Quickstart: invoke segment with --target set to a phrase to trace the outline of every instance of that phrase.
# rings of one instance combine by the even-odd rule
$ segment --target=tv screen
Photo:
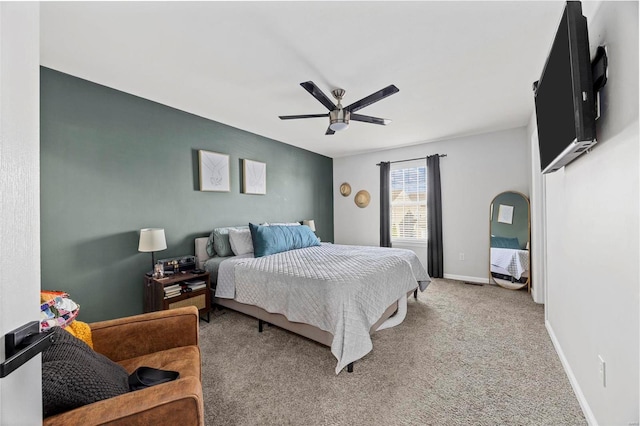
[[[595,143],[595,112],[594,93],[589,52],[589,44],[586,18],[582,14],[581,3],[571,1],[567,3],[541,77],[535,90],[535,100],[541,167],[543,173],[553,172],[569,163]]]

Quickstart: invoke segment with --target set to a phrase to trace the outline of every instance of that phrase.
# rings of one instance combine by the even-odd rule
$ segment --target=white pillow
[[[229,239],[230,245],[232,250],[235,255],[241,255],[251,253],[255,252],[254,251],[251,234],[249,229],[242,229],[238,230],[234,229],[229,229]]]

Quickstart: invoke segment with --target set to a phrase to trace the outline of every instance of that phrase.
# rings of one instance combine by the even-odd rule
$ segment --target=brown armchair
[[[95,351],[102,354],[121,365],[130,373],[140,366],[146,366],[166,370],[178,371],[181,375],[177,380],[103,400],[43,419],[43,425],[96,425],[100,424],[121,425],[175,424],[186,425],[204,425],[204,419],[201,377],[201,362],[199,344],[199,314],[196,306],[156,312],[90,324]]]

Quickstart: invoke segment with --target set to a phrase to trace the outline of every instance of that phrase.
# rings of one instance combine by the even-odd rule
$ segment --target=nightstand
[[[211,306],[210,283],[210,276],[209,272],[197,274],[188,271],[163,278],[157,278],[146,276],[144,278],[144,313],[148,312],[178,308],[186,306],[194,306],[198,308],[201,319],[209,322],[210,318],[209,315]],[[206,313],[206,319],[203,317]]]

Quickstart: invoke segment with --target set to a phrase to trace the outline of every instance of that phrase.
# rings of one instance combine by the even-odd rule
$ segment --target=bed
[[[514,277],[517,281],[528,273],[529,265],[529,254],[528,250],[513,249],[507,248],[499,248],[491,247],[491,267],[492,272],[496,272]]]
[[[424,292],[431,279],[414,253],[410,250],[372,247],[337,245],[326,243],[255,258],[252,253],[223,257],[210,257],[206,249],[208,238],[198,238],[195,242],[198,266],[211,272],[215,284],[214,303],[258,318],[260,329],[265,321],[328,346],[337,360],[336,375],[345,368],[352,372],[354,362],[369,353],[373,347],[370,335],[374,331],[395,326],[404,319],[408,295],[419,289]]]
[[[512,289],[518,289],[523,287],[529,283],[529,251],[519,249],[490,247],[490,270],[492,277],[499,285]]]

